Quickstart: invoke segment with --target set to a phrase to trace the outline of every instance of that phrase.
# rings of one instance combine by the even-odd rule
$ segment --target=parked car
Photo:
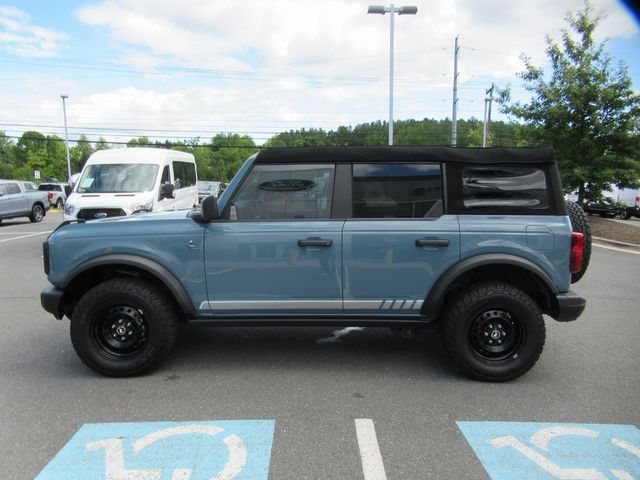
[[[45,216],[50,206],[46,192],[41,192],[37,190],[34,182],[11,180],[0,180],[0,223],[4,219],[8,219],[20,217],[29,217],[31,222],[41,222]]]
[[[615,189],[614,192],[616,199],[624,208],[619,213],[621,219],[626,220],[630,219],[632,217],[640,218],[640,189]]]
[[[210,195],[219,196],[221,188],[221,182],[213,181],[197,181],[199,205],[203,199]]]
[[[91,155],[85,165],[72,193],[67,200],[64,210],[64,221],[79,219],[90,220],[116,216],[125,216],[140,212],[160,211],[190,208],[198,205],[196,162],[193,155],[179,151],[151,148],[128,148],[98,151]]]
[[[584,203],[583,208],[584,211],[589,214],[596,214],[604,218],[613,218],[624,210],[624,208],[614,200],[608,197],[601,197],[600,199]]]
[[[131,376],[146,372],[168,354],[174,343],[178,321],[212,326],[327,325],[417,328],[437,323],[446,349],[455,363],[470,377],[488,381],[509,381],[527,372],[537,362],[545,343],[544,313],[561,322],[576,320],[585,308],[585,300],[569,288],[585,274],[589,260],[590,238],[587,217],[578,206],[564,201],[556,159],[551,148],[510,148],[476,149],[441,147],[337,147],[264,150],[248,159],[219,198],[206,196],[201,209],[62,224],[43,245],[44,268],[52,285],[41,292],[42,307],[57,318],[70,317],[72,345],[84,364],[107,376]]]
[[[62,209],[65,203],[68,193],[70,190],[70,186],[65,183],[43,183],[38,186],[38,190],[41,191],[47,192],[49,202],[51,206],[54,206],[58,209]]]

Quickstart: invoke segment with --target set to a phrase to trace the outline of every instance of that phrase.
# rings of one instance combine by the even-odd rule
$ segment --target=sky
[[[204,142],[222,131],[249,135],[259,144],[279,132],[297,128],[330,128],[388,119],[389,89],[389,15],[366,15],[371,1],[341,0],[115,0],[0,0],[0,131],[16,137],[29,130],[64,136],[61,94],[68,94],[67,117],[71,141],[83,134],[96,141],[100,135],[113,143],[144,135],[153,140],[201,137]],[[417,15],[395,16],[394,119],[451,118],[454,38],[459,35],[458,118],[483,118],[485,92],[494,82],[498,88],[511,87],[513,99],[526,100],[527,94],[516,74],[525,68],[519,55],[526,53],[536,65],[547,68],[545,35],[559,41],[567,12],[583,8],[583,0],[407,0],[406,4],[418,6]],[[607,52],[628,65],[634,89],[640,92],[640,30],[638,21],[624,4],[616,0],[592,0],[595,10],[603,15],[595,38],[607,41]],[[508,119],[494,108],[494,119]]]

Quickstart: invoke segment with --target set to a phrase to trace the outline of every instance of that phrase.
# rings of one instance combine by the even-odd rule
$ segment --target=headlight
[[[67,203],[66,203],[64,207],[64,214],[67,215],[74,215],[77,209],[73,204]]]
[[[136,204],[131,206],[131,212],[132,214],[137,212],[144,211],[151,211],[153,207],[153,199],[152,199],[144,203],[138,204]]]

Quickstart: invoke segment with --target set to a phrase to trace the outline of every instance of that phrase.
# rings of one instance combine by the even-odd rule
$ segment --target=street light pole
[[[415,15],[417,12],[417,6],[409,6],[395,7],[392,3],[389,7],[373,5],[369,6],[367,14],[381,14],[390,13],[390,56],[389,79],[389,134],[388,144],[393,146],[393,102],[394,80],[394,14],[397,13],[400,15]]]
[[[63,108],[64,123],[65,135],[65,144],[67,165],[68,175],[68,181],[69,185],[71,182],[71,175],[70,156],[68,136],[67,122],[66,109],[66,105],[65,100],[70,96],[67,94],[61,94],[60,96],[62,100]]]

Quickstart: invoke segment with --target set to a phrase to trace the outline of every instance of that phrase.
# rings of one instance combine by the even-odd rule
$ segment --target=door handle
[[[307,239],[305,240],[298,240],[298,247],[331,247],[333,242],[331,239]]]
[[[447,247],[450,243],[448,239],[417,239],[414,244],[418,247]]]

